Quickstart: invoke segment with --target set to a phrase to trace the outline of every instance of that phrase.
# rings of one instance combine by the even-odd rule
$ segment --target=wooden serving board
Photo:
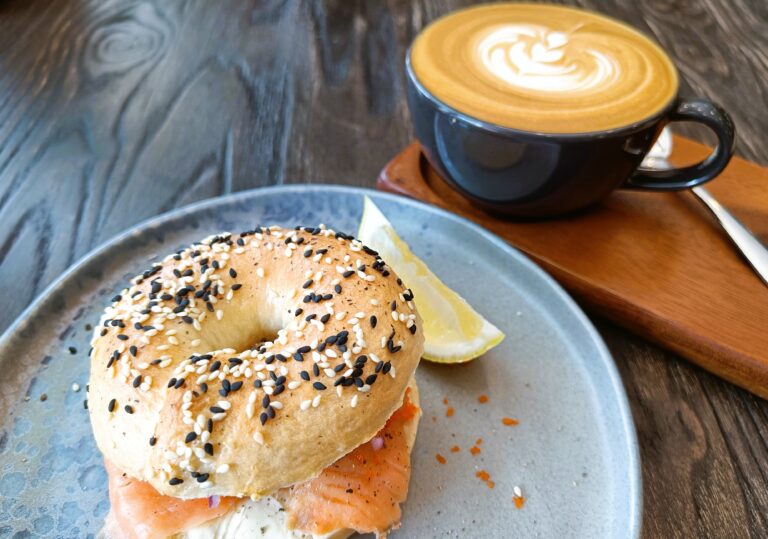
[[[480,211],[450,188],[427,163],[418,143],[414,142],[387,164],[378,177],[378,188],[419,199],[449,210],[481,224],[527,254],[561,283],[584,307],[679,353],[705,369],[768,399],[768,289],[752,271],[704,207],[689,193],[657,193],[617,191],[599,206],[587,212],[555,220],[532,222],[503,221]],[[768,169],[735,157],[720,177],[706,186],[718,200],[746,224],[764,243],[768,243]],[[673,164],[697,162],[710,151],[708,147],[679,136],[674,140]]]

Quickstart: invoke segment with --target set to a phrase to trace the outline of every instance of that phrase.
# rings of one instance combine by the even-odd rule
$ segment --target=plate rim
[[[630,537],[639,539],[642,527],[643,499],[642,476],[639,445],[634,420],[629,403],[628,397],[614,360],[604,341],[579,305],[552,277],[522,252],[489,230],[466,218],[443,209],[405,196],[384,192],[371,188],[333,184],[297,183],[258,187],[201,200],[143,220],[96,246],[72,264],[38,294],[33,300],[0,335],[0,353],[5,349],[13,337],[48,299],[83,267],[124,241],[142,231],[197,211],[270,193],[305,193],[313,191],[342,192],[365,196],[370,195],[413,207],[457,222],[485,238],[495,246],[514,258],[528,270],[533,272],[547,284],[581,325],[597,349],[600,361],[606,371],[622,423],[629,467],[630,511],[628,517]]]

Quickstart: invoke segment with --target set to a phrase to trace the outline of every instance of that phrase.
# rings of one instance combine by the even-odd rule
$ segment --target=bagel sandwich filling
[[[421,413],[414,374],[424,347],[422,324],[411,292],[377,253],[353,237],[322,226],[289,228],[258,226],[246,232],[217,234],[169,255],[133,279],[108,305],[92,339],[88,408],[96,442],[104,456],[111,508],[100,538],[344,538],[356,532],[384,537],[399,525],[410,478],[410,457]]]

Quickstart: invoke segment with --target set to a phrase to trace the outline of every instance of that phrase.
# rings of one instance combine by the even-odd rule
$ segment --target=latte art
[[[491,4],[457,11],[432,23],[415,40],[409,56],[410,66],[418,82],[430,93],[445,104],[470,116],[505,127],[531,131],[555,133],[581,133],[608,130],[628,125],[660,113],[676,96],[678,85],[677,72],[666,54],[647,37],[617,21],[586,11],[559,6],[526,4]]]
[[[608,55],[594,49],[576,50],[571,44],[567,34],[543,27],[516,25],[507,25],[493,31],[479,43],[478,53],[487,71],[512,86],[546,92],[572,92],[585,91],[606,86],[612,83],[621,74],[621,66],[617,61]]]

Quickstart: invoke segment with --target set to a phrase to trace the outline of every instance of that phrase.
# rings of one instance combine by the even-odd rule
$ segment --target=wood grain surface
[[[464,3],[452,0],[392,1],[219,1],[0,0],[0,286],[2,290],[1,331],[63,270],[89,250],[140,220],[191,202],[252,187],[285,182],[322,182],[373,186],[378,171],[412,136],[403,90],[402,60],[413,34],[431,20]],[[642,448],[645,497],[644,536],[656,538],[699,537],[768,537],[768,404],[601,319],[595,319],[619,366],[631,402]],[[763,0],[586,0],[570,3],[595,9],[629,22],[652,34],[668,49],[682,72],[683,93],[704,95],[722,102],[733,114],[739,134],[738,153],[763,164],[768,163],[768,82],[768,4]]]

